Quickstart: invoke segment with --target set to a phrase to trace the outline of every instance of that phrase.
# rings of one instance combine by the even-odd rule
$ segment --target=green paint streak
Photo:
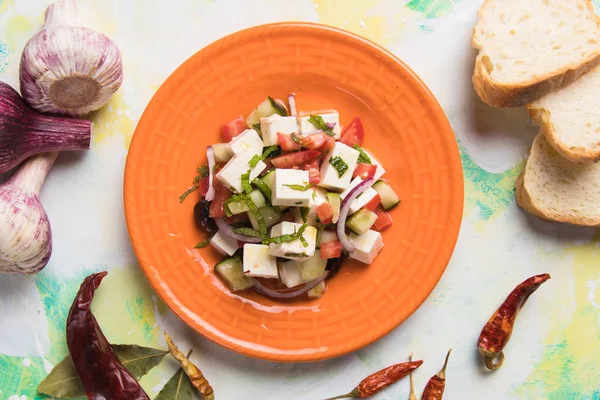
[[[5,72],[7,65],[8,67],[8,62],[9,50],[7,44],[0,40],[0,74]],[[0,6],[2,2],[0,0]]]
[[[146,303],[145,298],[139,296],[134,299],[128,300],[126,304],[126,307],[131,317],[133,322],[141,324],[141,330],[145,341],[152,342],[155,338],[155,329],[151,323],[147,319],[149,309],[148,311],[147,305],[151,304],[150,300]]]
[[[593,4],[596,12],[597,14],[600,10],[600,0],[593,0]]]
[[[427,19],[438,18],[448,14],[454,10],[456,3],[460,0],[412,0],[406,4],[407,8],[418,12],[423,14]]]
[[[46,376],[46,372],[43,366],[43,361],[41,357],[34,357],[30,358],[31,364],[28,368],[23,365],[24,358],[20,357],[15,357],[4,355],[0,355],[0,399],[8,399],[11,395],[26,396],[27,400],[32,399],[37,400],[47,398],[38,394],[36,389],[39,383]]]
[[[484,220],[488,220],[496,213],[503,210],[510,205],[515,196],[514,189],[514,184],[525,165],[525,160],[507,171],[498,174],[489,172],[477,165],[469,155],[464,147],[459,145],[460,149],[467,194],[466,201],[480,210],[481,216]]]

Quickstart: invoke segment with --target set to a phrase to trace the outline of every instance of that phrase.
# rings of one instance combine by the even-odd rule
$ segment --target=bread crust
[[[490,106],[502,108],[507,107],[519,107],[541,98],[551,92],[576,80],[582,75],[600,64],[600,53],[591,55],[580,63],[568,65],[558,70],[519,84],[506,84],[494,80],[485,65],[486,57],[481,51],[483,47],[477,40],[476,29],[474,29],[472,36],[472,46],[479,51],[475,64],[472,80],[475,90],[479,97]],[[592,0],[586,0],[586,4],[592,15],[595,15],[596,25],[600,28],[600,17],[596,16],[593,5]],[[490,0],[486,0],[478,12],[478,20],[482,16]]]
[[[567,159],[576,162],[587,162],[591,161],[595,162],[600,161],[600,147],[596,147],[592,150],[588,150],[580,147],[571,148],[563,145],[559,140],[554,126],[551,119],[551,112],[544,108],[537,108],[531,104],[527,105],[527,110],[532,120],[540,126],[540,130],[552,147],[560,154]]]
[[[515,192],[517,204],[525,211],[535,216],[545,220],[556,222],[566,223],[575,225],[593,227],[600,227],[600,221],[588,218],[575,216],[563,215],[558,214],[549,210],[545,210],[536,204],[536,199],[532,198],[527,190],[528,182],[528,169],[531,158],[539,155],[534,154],[534,147],[536,146],[538,141],[544,139],[540,134],[535,138],[533,146],[529,153],[529,157],[526,164],[525,168],[515,182]]]

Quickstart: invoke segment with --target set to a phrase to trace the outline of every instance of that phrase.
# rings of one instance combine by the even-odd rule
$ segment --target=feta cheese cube
[[[228,146],[228,144],[224,143],[218,143],[212,145],[214,154],[215,156],[215,161],[218,163],[225,163],[230,160],[233,156],[234,154]]]
[[[321,166],[321,182],[317,185],[329,189],[342,191],[349,186],[353,172],[356,167],[359,155],[358,151],[340,142],[336,142],[334,146],[328,153]],[[340,176],[337,169],[330,163],[330,160],[335,157],[339,157],[348,167],[346,171]]]
[[[287,261],[279,264],[279,276],[282,282],[286,287],[291,288],[299,285],[304,283],[301,274],[301,263],[297,261]]]
[[[305,217],[306,221],[302,217],[302,210],[299,208],[291,209],[296,223],[305,223],[314,226],[321,222],[318,219],[317,207],[323,203],[327,202],[327,193],[323,188],[314,187],[309,189],[310,195],[308,207],[308,211],[306,211]]]
[[[294,240],[290,242],[280,243],[273,243],[269,244],[269,249],[271,256],[284,258],[299,261],[303,261],[311,257],[315,254],[317,230],[314,226],[307,226],[302,235],[308,244],[305,248],[299,239]],[[292,235],[298,232],[302,224],[284,221],[272,227],[270,236],[274,237],[288,234]]]
[[[330,113],[318,114],[318,116],[322,117],[324,122],[327,124],[333,124],[333,133],[335,134],[335,138],[339,140],[341,132],[341,127],[339,121],[339,113],[335,112]],[[305,117],[300,117],[298,123],[300,127],[300,131],[303,135],[313,133],[319,129],[312,124],[309,120],[310,116],[303,116]]]
[[[266,167],[266,165],[263,161],[259,161],[254,168],[251,168],[249,164],[250,159],[255,155],[252,152],[246,151],[235,155],[215,176],[219,180],[232,191],[236,193],[241,193],[243,190],[241,179],[241,175],[246,173],[250,169],[250,181],[257,177]]]
[[[326,230],[322,230],[321,232],[320,230],[317,240],[317,247],[320,247],[322,243],[324,243],[335,240],[338,240],[337,233],[334,231]]]
[[[350,232],[349,241],[355,246],[355,250],[350,255],[350,257],[366,264],[371,264],[384,246],[381,234],[378,232],[373,230],[369,230],[363,234],[359,235]]]
[[[270,255],[269,250],[269,246],[260,244],[244,244],[243,265],[243,271],[246,276],[268,278],[279,278],[276,258]]]
[[[371,161],[373,165],[377,165],[377,168],[373,178],[376,181],[382,177],[384,175],[386,171],[383,167],[381,163],[369,152],[368,151],[363,149],[367,154],[371,160]]]
[[[291,185],[295,185],[305,187],[309,184],[309,175],[308,171],[288,169],[275,169],[274,189],[272,192],[272,204],[278,206],[308,206],[312,192],[308,190],[296,190],[299,188],[292,188]]]
[[[232,139],[227,145],[230,150],[235,154],[238,154],[245,151],[252,153],[252,155],[261,155],[263,150],[264,144],[257,132],[253,129],[247,129],[241,133],[237,136]]]
[[[278,139],[277,134],[278,132],[286,134],[297,133],[299,132],[297,117],[273,115],[274,116],[260,118],[261,133],[265,146],[269,146],[278,144]]]
[[[374,189],[370,187],[362,193],[350,204],[350,208],[349,211],[351,215],[356,212],[378,195],[378,194]]]
[[[234,239],[224,234],[220,230],[211,238],[210,243],[214,248],[222,254],[232,256],[239,248],[237,240]]]
[[[357,176],[352,180],[347,188],[340,194],[340,198],[343,200],[350,192],[353,189],[360,183],[363,181],[360,177]]]

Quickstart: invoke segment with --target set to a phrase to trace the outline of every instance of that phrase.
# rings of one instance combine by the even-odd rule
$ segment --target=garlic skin
[[[0,242],[0,273],[28,275],[38,272],[46,266],[52,254],[52,238],[50,222],[44,209],[39,200],[38,195],[47,174],[53,165],[58,153],[53,152],[37,155],[27,160],[15,175],[7,182],[0,187]]]
[[[20,80],[21,94],[31,107],[41,112],[74,116],[81,116],[101,108],[120,87],[123,80],[123,71],[121,54],[116,44],[106,36],[92,29],[81,27],[79,5],[76,0],[61,0],[50,5],[46,11],[44,28],[29,40],[23,51],[20,67]]]

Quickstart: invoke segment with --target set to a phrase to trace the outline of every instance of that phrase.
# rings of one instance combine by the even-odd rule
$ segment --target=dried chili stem
[[[413,372],[411,371],[409,375],[410,381],[410,389],[409,400],[418,400],[418,399],[415,392],[414,381]],[[409,362],[412,362],[413,353],[410,353],[409,358]]]
[[[393,365],[374,373],[362,380],[357,387],[350,392],[346,394],[326,399],[327,400],[333,400],[347,398],[366,398],[384,389],[394,383],[410,374],[414,370],[418,368],[423,363],[422,359],[417,361],[411,361],[404,363]]]
[[[441,370],[429,380],[424,390],[422,395],[421,400],[441,400],[445,389],[445,383],[446,377],[445,373],[447,366],[448,362],[452,349],[449,350],[446,356],[445,361]]]
[[[508,296],[488,321],[482,330],[478,342],[478,349],[480,353],[484,358],[486,367],[491,370],[497,369],[503,364],[504,358],[503,349],[508,342],[512,334],[516,317],[519,311],[524,305],[527,300],[539,287],[543,283],[550,279],[550,274],[541,274],[532,277],[519,284]]]
[[[166,332],[163,332],[168,345],[169,351],[173,357],[177,360],[192,383],[195,388],[199,390],[205,400],[214,400],[214,392],[207,380],[197,366],[190,362],[188,358],[180,351]]]

